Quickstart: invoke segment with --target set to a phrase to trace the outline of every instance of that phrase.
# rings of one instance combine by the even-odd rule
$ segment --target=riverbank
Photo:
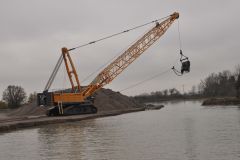
[[[240,98],[231,97],[227,97],[225,98],[211,98],[204,100],[202,104],[203,106],[212,105],[240,105]]]
[[[126,113],[141,111],[145,110],[145,107],[131,98],[118,92],[115,92],[109,89],[105,89],[103,88],[98,91],[95,96],[94,106],[98,108],[98,113],[94,114],[77,115],[69,116],[49,117],[45,116],[47,108],[38,106],[37,105],[36,101],[32,103],[25,105],[13,110],[9,110],[6,112],[0,112],[0,132],[2,132],[19,129],[32,127],[49,124],[69,122],[85,120],[86,119],[90,119],[109,116],[113,116]]]
[[[9,131],[21,129],[34,127],[43,125],[60,123],[69,122],[81,121],[83,120],[92,119],[110,116],[114,116],[118,115],[123,114],[134,112],[143,111],[146,109],[144,108],[138,108],[134,109],[124,110],[119,110],[106,112],[102,112],[95,114],[77,115],[71,116],[55,117],[39,116],[18,117],[4,119],[0,120],[0,132],[7,132]]]

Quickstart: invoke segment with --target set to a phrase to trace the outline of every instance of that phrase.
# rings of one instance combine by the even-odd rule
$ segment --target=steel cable
[[[100,41],[101,41],[117,36],[121,34],[123,34],[136,29],[143,27],[150,24],[155,23],[159,21],[167,18],[171,16],[167,16],[159,19],[155,20],[154,20],[150,22],[140,25],[134,27],[120,32],[104,37],[93,41],[87,42],[89,43],[82,44],[78,46],[74,47],[70,49],[69,50],[69,51],[77,49],[83,47],[96,43]]]

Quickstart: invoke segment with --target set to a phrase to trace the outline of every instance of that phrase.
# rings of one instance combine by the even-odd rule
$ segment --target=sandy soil
[[[0,110],[0,119],[8,118],[8,115],[7,114],[9,111],[6,112],[5,110]]]
[[[125,111],[137,108],[142,108],[143,106],[135,101],[135,100],[118,92],[115,92],[109,89],[100,89],[100,90],[96,92],[95,100],[94,105],[98,108],[98,112],[115,111]],[[5,113],[1,115],[0,113],[0,118],[6,118],[7,116],[12,117],[34,116],[38,116],[45,115],[46,109],[47,108],[43,107],[37,106],[36,102],[30,104],[28,104],[21,107],[15,110],[14,110],[7,114]]]

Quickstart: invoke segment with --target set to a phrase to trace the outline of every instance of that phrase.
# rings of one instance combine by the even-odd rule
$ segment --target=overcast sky
[[[133,95],[170,88],[174,87],[182,91],[183,84],[186,90],[190,89],[192,85],[197,85],[200,81],[213,72],[219,72],[223,70],[233,70],[235,65],[240,64],[239,44],[240,32],[240,22],[239,18],[240,12],[240,2],[236,0],[221,1],[217,0],[147,0],[36,0],[0,0],[0,94],[9,85],[20,85],[29,93],[35,91],[39,92],[43,90],[46,83],[61,52],[61,48],[65,46],[69,48],[136,26],[171,14],[176,11],[180,13],[179,21],[183,51],[191,60],[191,73],[181,77],[176,76],[172,71],[165,74],[134,88],[127,90],[121,93],[128,95]],[[159,40],[110,84],[105,87],[118,91],[152,76],[165,71],[172,67],[179,57],[178,22],[177,20]],[[151,25],[126,34],[71,52],[76,65],[80,80],[82,80],[112,58],[122,52],[134,41],[142,35],[154,25]],[[66,75],[64,68],[62,67],[51,89],[58,88],[70,87]],[[93,80],[93,76],[82,84],[86,85]]]

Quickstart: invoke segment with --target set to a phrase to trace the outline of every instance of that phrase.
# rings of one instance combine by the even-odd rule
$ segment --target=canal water
[[[136,112],[117,116],[88,120],[79,122],[49,125],[6,133],[0,134],[0,160],[31,160],[87,160],[240,160],[240,108],[237,106],[231,106],[225,107],[221,106],[211,107],[203,107],[200,102],[194,101],[187,101],[185,102],[166,103],[164,108],[160,110]]]

